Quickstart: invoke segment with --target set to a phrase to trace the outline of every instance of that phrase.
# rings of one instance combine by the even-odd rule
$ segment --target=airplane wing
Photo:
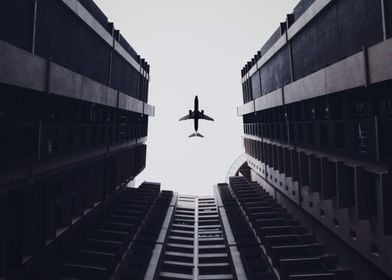
[[[209,120],[210,121],[214,121],[214,119],[210,117],[205,114],[202,114],[200,117],[200,119]]]
[[[193,119],[194,117],[194,113],[192,113],[194,112],[190,113],[179,119],[179,121],[188,120],[189,119]]]

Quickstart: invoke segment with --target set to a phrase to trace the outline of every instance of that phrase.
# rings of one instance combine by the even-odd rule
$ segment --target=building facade
[[[91,0],[17,0],[2,1],[0,12],[0,238],[0,278],[18,276],[56,244],[72,229],[80,226],[87,216],[97,215],[102,207],[117,197],[119,192],[127,192],[123,188],[145,168],[148,118],[154,115],[154,107],[148,104],[149,64],[139,56],[114,26]]]
[[[339,261],[352,269],[355,279],[388,279],[392,278],[391,216],[390,201],[392,197],[391,168],[392,64],[392,2],[387,0],[342,0],[336,1],[302,0],[255,56],[241,69],[244,105],[238,107],[238,115],[243,118],[244,130],[244,142],[247,158],[248,179],[256,182],[305,225],[315,235],[319,236],[335,254],[339,255]]]

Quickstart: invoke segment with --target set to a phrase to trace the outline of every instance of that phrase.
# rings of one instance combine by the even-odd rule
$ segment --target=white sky
[[[149,103],[156,107],[156,116],[150,119],[147,147],[147,163],[145,171],[137,177],[136,185],[144,181],[161,182],[164,189],[170,189],[183,194],[205,195],[212,194],[212,185],[223,182],[232,163],[243,152],[241,118],[237,117],[236,107],[242,104],[242,95],[240,72],[245,63],[253,56],[292,10],[299,0],[109,0],[94,0],[97,4],[127,39],[136,51],[151,64],[151,75]],[[192,108],[195,94],[199,95],[199,106],[216,122],[199,121],[199,131],[205,138],[187,138],[193,131],[193,121],[178,122],[178,119],[186,114]]]

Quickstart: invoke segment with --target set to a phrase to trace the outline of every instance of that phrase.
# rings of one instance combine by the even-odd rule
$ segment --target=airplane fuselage
[[[198,125],[199,117],[199,113],[198,109],[199,105],[198,100],[198,96],[195,96],[194,105],[194,128],[197,133],[198,129]]]

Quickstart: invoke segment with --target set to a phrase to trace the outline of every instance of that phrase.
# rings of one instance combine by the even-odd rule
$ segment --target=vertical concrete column
[[[292,158],[291,156],[292,154],[289,148],[284,148],[284,152],[283,150],[284,156],[284,172],[286,177],[292,177]]]
[[[193,278],[194,280],[198,280],[199,278],[199,267],[198,269],[199,263],[199,257],[198,238],[198,226],[199,224],[198,219],[199,221],[198,214],[198,197],[195,197],[195,202],[194,221],[194,246],[193,263],[194,267],[193,268]]]
[[[270,159],[269,144],[265,142],[263,142],[264,149],[265,159],[265,163],[266,169],[270,164]]]
[[[6,249],[7,227],[6,228],[7,219],[7,197],[6,193],[0,193],[0,278],[6,275],[6,252],[5,247]]]
[[[371,208],[371,192],[370,188],[375,186],[369,186],[370,181],[366,174],[365,174],[363,166],[356,166],[354,171],[355,189],[355,202],[357,213],[357,218],[360,220],[365,220],[370,219],[372,213]]]
[[[321,159],[321,173],[322,183],[321,187],[322,191],[322,198],[325,199],[332,199],[335,195],[336,197],[336,169],[333,163],[328,160],[328,159],[324,157],[322,158]]]
[[[37,233],[37,199],[36,186],[33,184],[24,185],[21,191],[21,225],[20,231],[21,230],[22,256],[32,255],[37,246],[36,244],[37,238],[36,231]]]
[[[304,153],[306,152],[299,152],[299,161],[300,179],[300,185],[301,187],[305,186],[309,186],[309,158],[307,154]]]
[[[49,181],[45,183],[45,208],[46,216],[45,218],[46,232],[45,234],[46,236],[45,240],[48,241],[46,240],[54,239],[56,236],[56,203],[57,187],[58,189],[57,183],[56,185],[54,181]]]
[[[353,199],[354,195],[353,191],[354,191],[353,187],[354,181],[353,175],[350,171],[349,167],[345,166],[343,161],[337,161],[336,164],[336,184],[337,190],[338,206],[341,210],[342,209],[348,208],[352,206],[354,202]]]
[[[32,43],[31,50],[32,54],[35,54],[36,40],[37,22],[38,3],[38,0],[33,0],[33,22],[32,39]]]
[[[75,204],[76,212],[77,216],[83,216],[84,212],[83,205],[83,176],[82,172],[79,172],[75,174],[75,181],[74,179],[75,186],[74,184],[75,192]]]
[[[319,192],[321,189],[321,164],[320,159],[312,154],[310,154],[309,157],[309,167],[310,173],[309,171],[310,179],[310,188],[311,192]]]
[[[237,280],[246,280],[248,279],[246,275],[245,269],[241,258],[237,243],[234,237],[230,224],[227,214],[225,210],[223,202],[219,191],[218,186],[222,185],[228,188],[228,184],[224,183],[225,184],[219,184],[214,186],[213,189],[214,196],[216,200],[218,211],[222,225],[225,237],[229,248],[235,275]]]
[[[285,166],[284,157],[284,152],[283,147],[278,147],[277,145],[278,159],[278,167],[279,173],[284,173]]]
[[[70,179],[65,177],[59,180],[59,186],[61,189],[61,226],[63,227],[67,227],[71,225],[71,207],[72,203],[71,188]]]
[[[278,146],[276,145],[272,145],[273,157],[273,162],[274,160],[273,164],[274,170],[279,170],[279,155]]]
[[[387,5],[386,2],[387,1],[389,0],[380,0],[381,4],[381,10],[382,14],[381,15],[382,19],[383,35],[383,39],[386,40],[388,36],[387,24],[387,20],[386,5]]]
[[[288,43],[289,53],[289,58],[290,66],[289,64],[290,69],[291,81],[292,83],[295,79],[294,78],[294,67],[293,60],[292,47],[291,43],[288,39],[288,35],[287,30],[285,33],[286,39],[287,45]],[[288,30],[294,21],[294,15],[292,14],[288,14],[286,18],[286,31],[287,29]]]
[[[8,192],[7,203],[7,207],[6,226],[5,224],[6,232],[6,269],[8,273],[21,266],[22,261],[22,246],[21,241],[22,237],[21,226],[21,210],[22,212],[21,197],[22,193],[20,189],[14,188]]]
[[[174,216],[177,201],[178,197],[178,193],[174,193],[170,203],[158,237],[150,259],[150,261],[147,267],[147,270],[145,274],[145,279],[158,279],[159,275],[159,265],[163,256],[163,248],[167,241],[169,234],[169,230],[171,226]]]
[[[109,62],[108,79],[107,83],[108,87],[111,87],[112,75],[113,56],[115,49],[115,30],[114,25],[113,23],[109,23],[109,27],[111,28],[111,34],[113,41],[112,39],[112,44],[110,52]]]
[[[37,212],[36,229],[36,237],[37,235],[36,242],[37,246],[36,249],[39,250],[43,249],[45,247],[46,235],[46,198],[45,185],[41,180],[36,186],[35,192],[37,197],[37,201],[36,208],[37,206],[36,214]]]
[[[388,235],[392,235],[392,202],[391,204],[392,198],[392,176],[390,173],[386,173],[381,175],[382,199],[382,218],[383,224],[384,234]]]
[[[297,181],[297,183],[300,179],[300,170],[299,163],[300,165],[299,157],[299,153],[296,151],[298,150],[290,150],[291,158],[291,163],[292,175],[293,181]]]
[[[259,155],[260,157],[259,158],[260,162],[264,163],[262,162],[264,162],[264,158],[263,145],[262,141],[258,141],[258,146],[260,155]]]

